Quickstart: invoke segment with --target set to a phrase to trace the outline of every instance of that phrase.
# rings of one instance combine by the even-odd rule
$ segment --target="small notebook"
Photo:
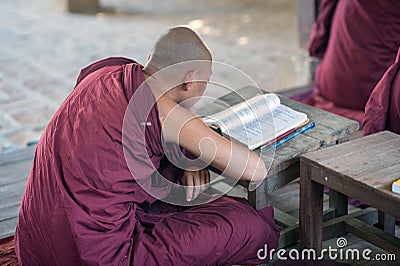
[[[270,142],[289,131],[294,129],[307,123],[308,119],[307,115],[282,104],[278,96],[270,93],[255,96],[247,101],[242,102],[222,111],[203,118],[204,122],[213,128],[219,128],[222,134],[249,147],[249,149],[256,149],[265,144]]]

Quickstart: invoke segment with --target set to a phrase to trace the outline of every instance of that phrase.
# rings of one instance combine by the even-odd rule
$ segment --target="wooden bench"
[[[392,182],[400,178],[400,135],[386,131],[351,141],[346,143],[303,155],[300,160],[300,245],[304,248],[312,248],[321,252],[323,238],[325,239],[348,232],[388,251],[400,255],[400,239],[394,236],[394,216],[400,216],[400,195],[392,192],[391,187]],[[337,193],[331,207],[336,209],[335,218],[323,223],[323,189],[324,185]],[[352,197],[377,209],[386,214],[379,219],[377,213],[372,207],[360,212],[347,215],[347,197]],[[384,231],[370,225],[379,221],[383,224]],[[366,222],[361,221],[359,215],[363,215]]]

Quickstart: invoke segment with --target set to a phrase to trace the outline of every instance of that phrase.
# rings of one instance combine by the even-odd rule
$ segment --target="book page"
[[[231,138],[242,143],[246,145],[251,149],[255,148],[258,144],[261,145],[265,139],[274,138],[275,134],[275,129],[273,116],[273,112],[267,112],[257,117],[254,117],[253,120],[246,121],[243,123],[239,123],[234,126],[230,128],[226,128],[222,124],[222,132],[227,135]]]
[[[274,110],[273,114],[275,126],[275,136],[279,136],[292,129],[302,125],[308,120],[307,114],[300,112],[296,111],[289,107],[281,104],[279,107]]]
[[[307,115],[280,104],[280,100],[278,96],[273,94],[258,95],[249,100],[239,104],[231,108],[218,113],[207,118],[205,121],[213,122],[219,125],[223,134],[228,136],[232,139],[240,142],[246,145],[251,149],[255,149],[268,142],[274,139],[278,136],[304,123],[307,119]]]
[[[275,109],[280,104],[280,100],[278,96],[274,94],[262,94],[264,95],[259,95],[218,113],[211,115],[203,119],[204,122],[209,124],[216,123],[220,126],[222,130],[227,129],[232,129],[238,126],[242,126],[243,124],[251,121],[258,117]]]

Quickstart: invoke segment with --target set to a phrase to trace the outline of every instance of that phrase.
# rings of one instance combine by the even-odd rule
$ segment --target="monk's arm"
[[[184,125],[179,136],[180,145],[184,147],[205,162],[209,162],[212,166],[224,172],[228,175],[234,178],[249,181],[256,181],[264,179],[267,175],[267,171],[264,163],[257,154],[251,151],[245,146],[232,142],[214,132],[198,118],[193,118]]]
[[[224,172],[229,176],[233,178],[249,181],[256,181],[264,179],[267,175],[267,171],[264,163],[258,155],[244,146],[230,141],[214,132],[200,119],[181,107],[167,102],[159,103],[159,108],[161,112],[166,114],[163,119],[163,133],[165,140],[175,143],[188,150],[203,161],[210,164],[219,170]]]

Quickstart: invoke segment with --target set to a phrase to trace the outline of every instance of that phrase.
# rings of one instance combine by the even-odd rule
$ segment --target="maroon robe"
[[[400,48],[399,46],[396,62],[387,70],[382,78],[374,89],[366,105],[364,118],[362,127],[363,135],[369,135],[384,130],[389,130],[400,134]]]
[[[320,6],[318,18],[313,26],[308,48],[311,56],[323,59],[316,68],[312,94],[293,97],[293,98],[322,109],[357,120],[361,123],[365,105],[373,89],[389,66],[394,62],[400,42],[400,5],[398,0],[323,0]]]
[[[150,89],[141,91],[140,98],[135,107],[135,118],[142,119],[145,114],[140,110],[152,110],[144,120],[149,122],[143,137],[149,160],[138,158],[147,157],[136,150],[131,150],[135,176],[131,172],[124,157],[122,125],[126,109],[133,94],[144,81],[141,66],[128,59],[120,58],[110,58],[93,64],[82,71],[75,88],[51,119],[39,142],[22,201],[16,233],[16,251],[21,265],[80,265],[84,264],[141,265],[200,265],[259,263],[256,252],[267,243],[269,249],[277,247],[279,231],[273,220],[273,208],[267,208],[257,211],[242,199],[223,197],[209,203],[193,207],[178,207],[158,201],[143,190],[135,180],[148,180],[157,169],[170,181],[181,178],[182,170],[168,164],[161,143],[161,127],[156,106],[152,109],[155,100]],[[139,122],[130,125],[140,136]],[[167,195],[171,186],[161,187],[162,194]],[[132,138],[132,145],[136,145],[136,140]]]

